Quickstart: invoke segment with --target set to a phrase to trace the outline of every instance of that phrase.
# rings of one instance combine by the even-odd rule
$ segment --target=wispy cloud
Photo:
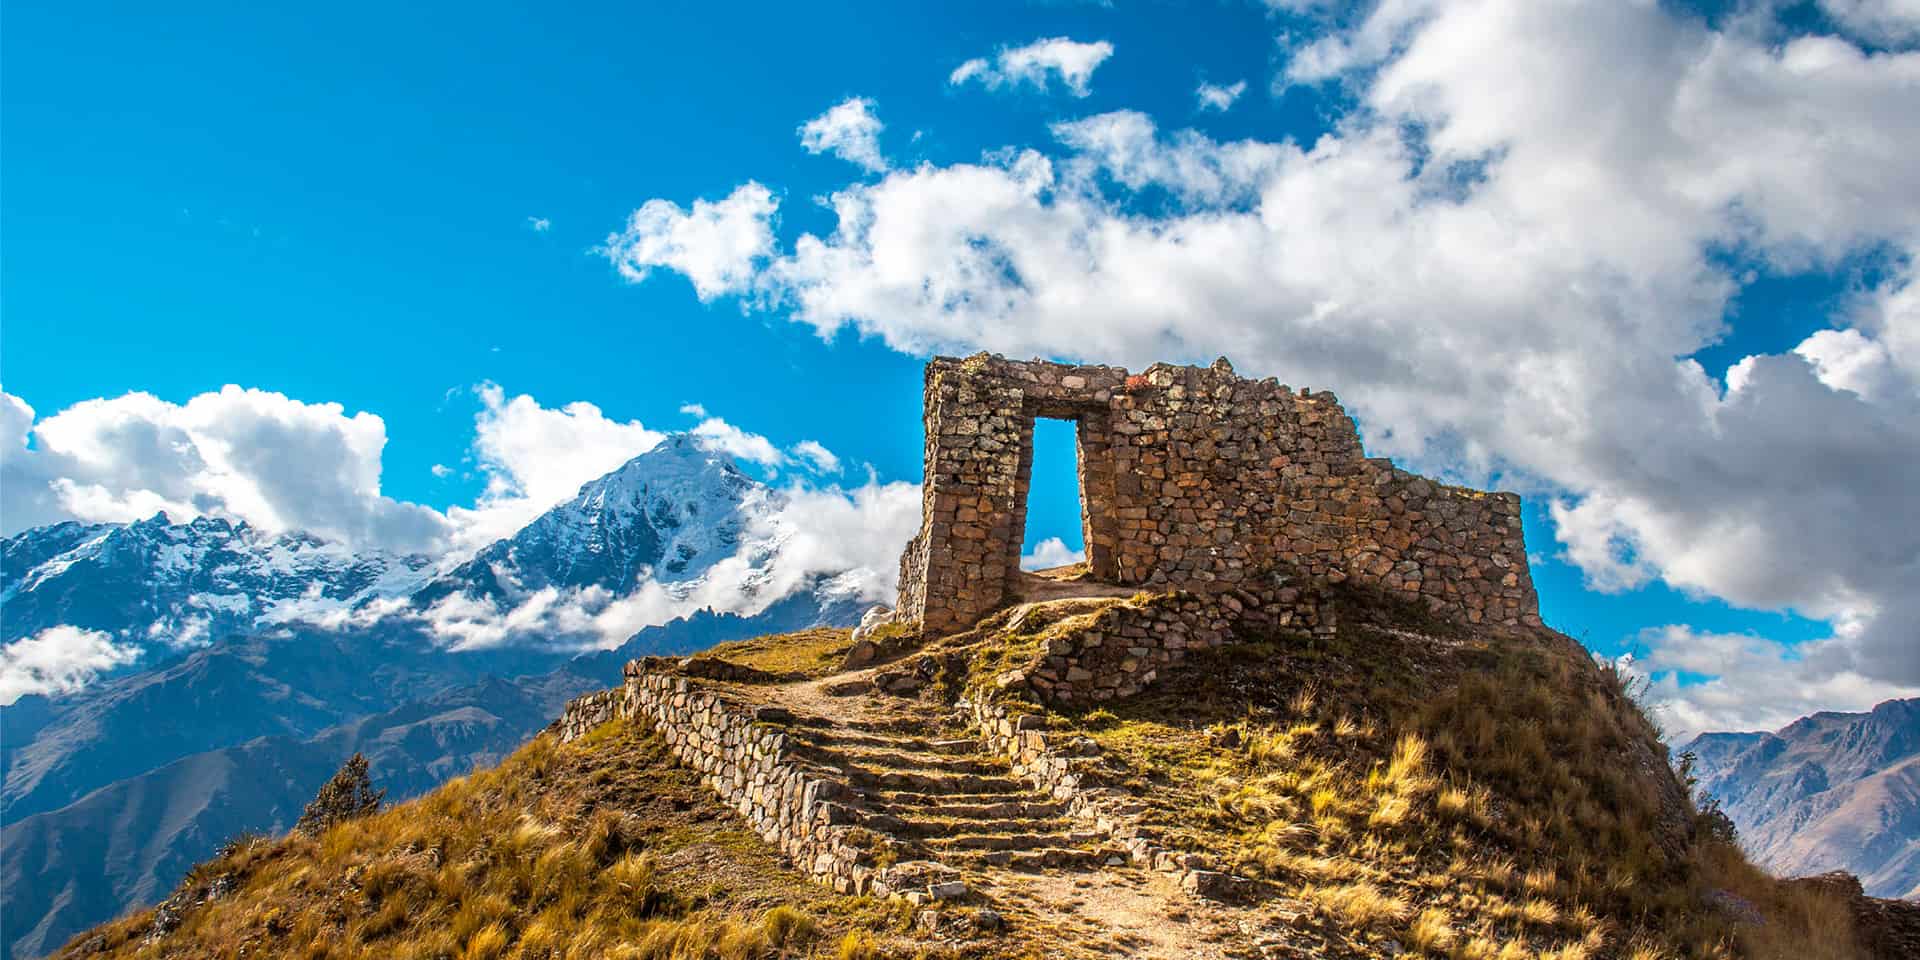
[[[1020,47],[1001,48],[990,58],[976,58],[966,61],[950,73],[948,83],[956,86],[976,81],[991,89],[1023,85],[1044,91],[1055,77],[1076,97],[1086,97],[1091,93],[1090,80],[1095,70],[1113,54],[1114,46],[1106,41],[1080,42],[1064,37],[1055,37],[1035,41]]]
[[[1199,109],[1223,112],[1231,108],[1243,94],[1248,86],[1243,79],[1229,85],[1216,85],[1203,82],[1196,88],[1196,93]]]

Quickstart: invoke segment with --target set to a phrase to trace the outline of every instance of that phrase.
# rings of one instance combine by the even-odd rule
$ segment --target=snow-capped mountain
[[[499,597],[548,587],[581,588],[596,586],[621,595],[647,579],[668,583],[696,580],[720,561],[734,555],[756,521],[769,517],[781,507],[779,494],[743,473],[726,454],[703,448],[695,437],[683,434],[671,436],[610,473],[584,485],[573,499],[554,507],[508,539],[495,542],[421,593],[427,602],[455,589],[473,596]]]
[[[49,630],[85,631],[100,653],[78,672],[32,675],[32,654],[18,647],[0,693],[70,693],[79,687],[144,670],[209,643],[278,623],[342,624],[352,612],[363,625],[381,617],[410,622],[423,643],[464,651],[525,643],[560,651],[617,646],[641,627],[706,610],[767,618],[768,632],[854,620],[871,600],[862,574],[805,569],[782,552],[789,539],[786,496],[742,472],[731,458],[688,435],[675,435],[611,472],[582,486],[576,496],[464,561],[354,549],[301,532],[270,534],[240,522],[208,517],[175,524],[164,513],[132,524],[63,523],[0,539],[0,646],[29,640]],[[49,639],[72,662],[73,635]],[[366,610],[377,599],[397,603]]]
[[[61,627],[103,632],[142,654],[54,697],[26,697],[0,709],[0,841],[10,853],[0,883],[0,914],[47,918],[0,939],[0,959],[44,953],[72,933],[154,897],[236,831],[278,829],[346,753],[363,749],[396,799],[525,741],[572,695],[616,683],[622,662],[637,655],[686,653],[723,641],[817,625],[854,623],[871,598],[872,571],[821,570],[800,555],[787,499],[693,437],[677,436],[581,488],[577,495],[466,561],[360,552],[297,533],[274,535],[219,519],[173,524],[165,516],[127,525],[58,524],[0,540],[0,647]]]
[[[406,596],[425,583],[434,571],[431,557],[359,551],[300,532],[270,534],[240,522],[206,516],[178,524],[163,513],[131,524],[60,523],[0,540],[0,642],[10,643],[60,626],[105,633],[118,648],[138,651],[138,657],[123,657],[122,672],[148,665],[158,656],[194,649],[227,635],[248,632],[262,624],[346,609],[371,598]]]
[[[752,615],[797,596],[810,596],[812,604],[786,602],[779,630],[811,625],[790,620],[797,615],[818,623],[851,622],[868,602],[840,571],[799,571],[783,552],[791,533],[783,521],[786,496],[743,473],[726,453],[707,448],[696,436],[672,435],[610,473],[584,485],[574,498],[547,511],[512,537],[497,541],[413,595],[416,610],[457,599],[485,602],[504,614],[544,591],[566,596],[593,614],[644,587],[658,592],[655,607],[679,616],[710,607]]]

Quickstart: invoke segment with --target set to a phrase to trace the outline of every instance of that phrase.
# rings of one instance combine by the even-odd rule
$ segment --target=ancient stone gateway
[[[1119,367],[1013,361],[984,353],[963,359],[936,357],[926,368],[923,522],[902,557],[899,611],[934,633],[964,628],[1006,602],[1019,570],[1036,417],[1076,421],[1084,537],[1092,578],[1111,583],[1206,591],[1267,586],[1280,570],[1326,582],[1358,580],[1420,599],[1472,622],[1538,625],[1537,603],[1524,551],[1519,496],[1438,484],[1364,455],[1355,426],[1332,394],[1292,390],[1274,380],[1241,379],[1223,358],[1207,368],[1156,364],[1136,376]]]

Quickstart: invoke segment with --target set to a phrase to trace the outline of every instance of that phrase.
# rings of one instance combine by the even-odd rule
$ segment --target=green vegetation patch
[[[702,655],[782,676],[797,678],[818,678],[834,673],[852,644],[850,628],[814,628],[790,633],[769,635],[718,644]]]

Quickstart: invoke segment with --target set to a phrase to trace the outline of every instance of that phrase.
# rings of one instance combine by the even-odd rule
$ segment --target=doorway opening
[[[1027,447],[1024,528],[1019,567],[1027,571],[1051,569],[1085,561],[1085,518],[1080,463],[1079,423],[1075,420],[1038,417],[1032,421],[1031,443]]]

